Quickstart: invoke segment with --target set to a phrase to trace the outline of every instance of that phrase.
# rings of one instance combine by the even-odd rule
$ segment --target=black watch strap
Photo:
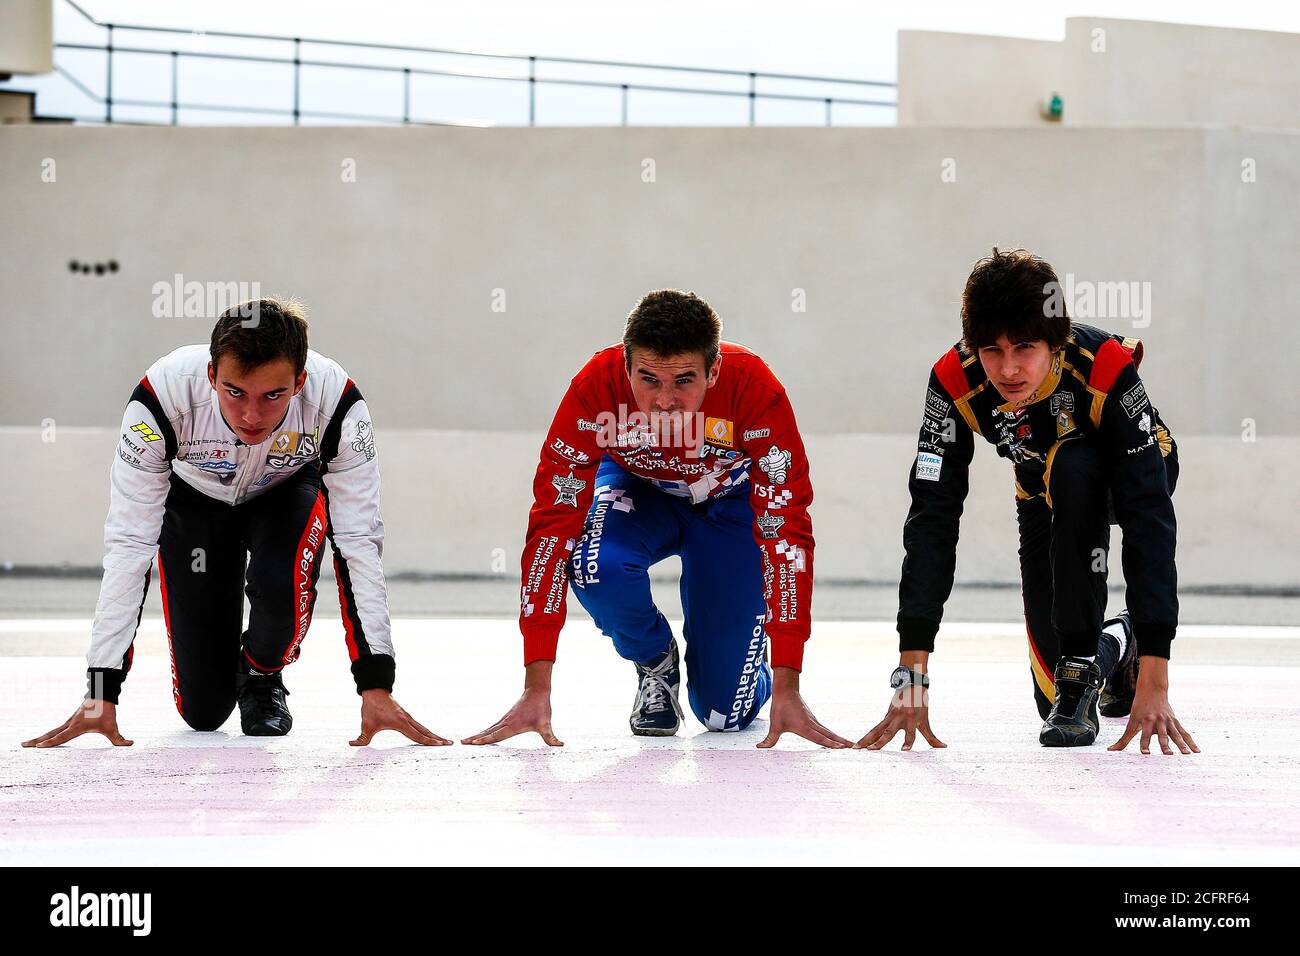
[[[908,685],[919,686],[927,690],[930,684],[929,676],[904,665],[900,665],[891,673],[890,687],[896,690]]]

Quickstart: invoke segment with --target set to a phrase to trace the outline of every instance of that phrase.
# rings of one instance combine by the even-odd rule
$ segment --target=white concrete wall
[[[0,74],[37,74],[50,72],[53,68],[53,0],[5,0],[0,5]]]
[[[1188,124],[1293,129],[1300,127],[1300,34],[1196,26],[1142,21],[1082,17],[1067,19],[1064,52],[1065,100],[1064,123],[1078,125],[1135,125],[1154,127]]]
[[[929,365],[956,339],[959,292],[970,265],[995,243],[1033,247],[1078,280],[1150,282],[1150,326],[1137,329],[1132,318],[1093,320],[1149,343],[1143,375],[1188,456],[1179,493],[1183,582],[1282,586],[1298,582],[1294,360],[1299,346],[1296,200],[1300,195],[1300,133],[1222,130],[990,129],[671,130],[77,129],[0,129],[0,416],[6,452],[1,458],[0,560],[20,565],[98,562],[111,432],[134,381],[159,353],[207,337],[212,318],[154,318],[152,285],[179,272],[189,279],[260,282],[264,292],[300,295],[313,308],[313,345],[350,367],[374,409],[384,461],[391,569],[467,573],[489,570],[493,548],[504,548],[512,575],[524,528],[527,489],[537,446],[567,380],[592,351],[617,339],[625,312],[645,289],[666,285],[697,289],[720,309],[729,337],[760,350],[786,382],[813,454],[820,576],[884,581],[896,576],[910,442]],[[1007,466],[983,449],[959,569],[962,580],[1014,581],[1015,548]],[[119,260],[117,274],[73,275],[68,261],[101,262]],[[1241,181],[1242,157],[1257,161],[1257,181]],[[53,420],[59,440],[41,444],[39,424]],[[507,312],[492,312],[493,289],[506,291]],[[805,290],[807,312],[791,311],[793,290]],[[346,161],[356,161],[356,183],[339,179]],[[655,182],[642,181],[644,159],[655,160]],[[1240,440],[1246,418],[1259,441]]]
[[[531,477],[543,435],[539,432],[455,432],[390,429],[378,434],[387,534],[385,564],[389,572],[493,575],[517,576],[530,499]],[[1295,587],[1300,581],[1300,515],[1295,507],[1300,438],[1268,437],[1252,445],[1232,438],[1189,437],[1180,442],[1181,478],[1174,498],[1179,519],[1179,573],[1182,586],[1232,585],[1265,588]],[[3,428],[0,483],[8,491],[0,501],[0,565],[95,566],[102,552],[102,524],[108,501],[107,474],[116,440],[115,429],[59,429],[54,442],[43,442],[40,429]],[[908,506],[906,479],[915,450],[914,435],[815,435],[807,442],[812,469],[818,579],[896,581],[902,557],[901,530]],[[962,582],[1017,583],[1017,541],[1010,469],[987,445],[977,449],[959,549],[958,578]],[[1112,564],[1114,580],[1123,579],[1118,559]]]
[[[897,125],[980,126],[1034,126],[1047,124],[1041,113],[1042,104],[1063,87],[1064,59],[1060,42],[971,34],[900,30],[898,34]]]
[[[1064,42],[924,31],[898,32],[898,124],[954,126],[1042,126],[1041,105],[1053,90],[1063,94],[1063,121],[1065,125],[1171,127],[1192,125],[1294,129],[1300,127],[1300,34],[1090,17],[1067,18]]]
[[[926,368],[958,337],[958,297],[972,263],[996,244],[1032,247],[1080,282],[1149,282],[1151,314],[1091,321],[1144,338],[1151,391],[1179,434],[1236,434],[1249,416],[1267,433],[1297,434],[1288,382],[1300,332],[1290,317],[1300,294],[1294,209],[1300,193],[1300,134],[1218,130],[982,129],[625,129],[583,130],[12,128],[0,130],[0,322],[1,425],[114,425],[132,384],[156,356],[180,344],[207,340],[213,318],[154,318],[154,284],[180,273],[188,279],[259,282],[264,293],[296,294],[310,304],[316,348],[343,361],[368,395],[381,427],[510,430],[543,429],[569,377],[593,351],[618,339],[625,314],[644,291],[664,284],[696,289],[719,308],[729,337],[765,354],[787,385],[805,429],[814,433],[897,433],[914,428]],[[117,274],[72,274],[72,261],[121,263]],[[356,161],[357,182],[340,182],[341,163]],[[1257,181],[1242,182],[1242,158],[1256,161]],[[641,181],[645,159],[655,161],[656,182]],[[507,312],[492,311],[495,289],[504,290]],[[791,310],[796,289],[806,293],[806,312]]]

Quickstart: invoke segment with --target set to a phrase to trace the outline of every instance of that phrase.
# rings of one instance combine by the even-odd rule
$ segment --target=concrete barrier
[[[531,479],[543,435],[539,432],[460,432],[392,429],[377,432],[383,479],[382,505],[387,531],[385,562],[388,573],[517,576],[530,499]],[[1295,475],[1300,467],[1300,439],[1275,437],[1248,444],[1232,438],[1188,437],[1180,440],[1181,476],[1175,499],[1179,520],[1179,583],[1188,587],[1294,588],[1300,580],[1300,515],[1295,507]],[[1,428],[0,484],[7,490],[0,502],[0,566],[94,567],[102,557],[102,526],[108,499],[107,475],[117,435],[110,429],[59,429],[54,442],[44,442],[39,429]],[[908,506],[906,479],[915,449],[912,435],[813,435],[807,442],[815,494],[813,512],[819,580],[896,582],[902,556],[901,530]],[[1018,583],[1017,542],[1009,465],[981,442],[972,467],[972,487],[962,524],[957,570],[961,583]],[[660,566],[660,577],[675,574],[675,561]],[[1112,580],[1123,579],[1118,560],[1112,560]]]

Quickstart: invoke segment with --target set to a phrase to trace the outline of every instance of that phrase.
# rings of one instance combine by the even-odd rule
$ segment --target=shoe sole
[[[657,737],[663,737],[675,735],[680,727],[680,723],[678,726],[671,728],[641,728],[631,727],[632,734],[636,736]]]
[[[1081,747],[1093,745],[1096,741],[1096,735],[1094,734],[1089,738],[1076,738],[1072,740],[1065,739],[1063,735],[1058,734],[1049,737],[1040,733],[1040,744],[1045,747],[1058,748]]]
[[[292,727],[287,728],[282,731],[276,730],[262,729],[255,727],[253,729],[244,729],[244,735],[248,736],[259,737],[264,736],[268,737],[279,736],[287,736]]]
[[[1090,730],[1090,736],[1086,733],[1068,739],[1065,732],[1058,728],[1046,724],[1040,731],[1040,745],[1047,747],[1062,748],[1092,746],[1096,741],[1100,730],[1097,706],[1094,701],[1091,717],[1098,725],[1097,730]]]

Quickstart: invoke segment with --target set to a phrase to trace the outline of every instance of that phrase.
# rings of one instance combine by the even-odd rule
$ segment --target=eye
[[[266,397],[268,400],[275,401],[282,397],[283,393],[278,391],[276,392],[266,393]]]
[[[227,389],[228,393],[233,397],[237,398],[243,395],[242,391],[235,389]]]

